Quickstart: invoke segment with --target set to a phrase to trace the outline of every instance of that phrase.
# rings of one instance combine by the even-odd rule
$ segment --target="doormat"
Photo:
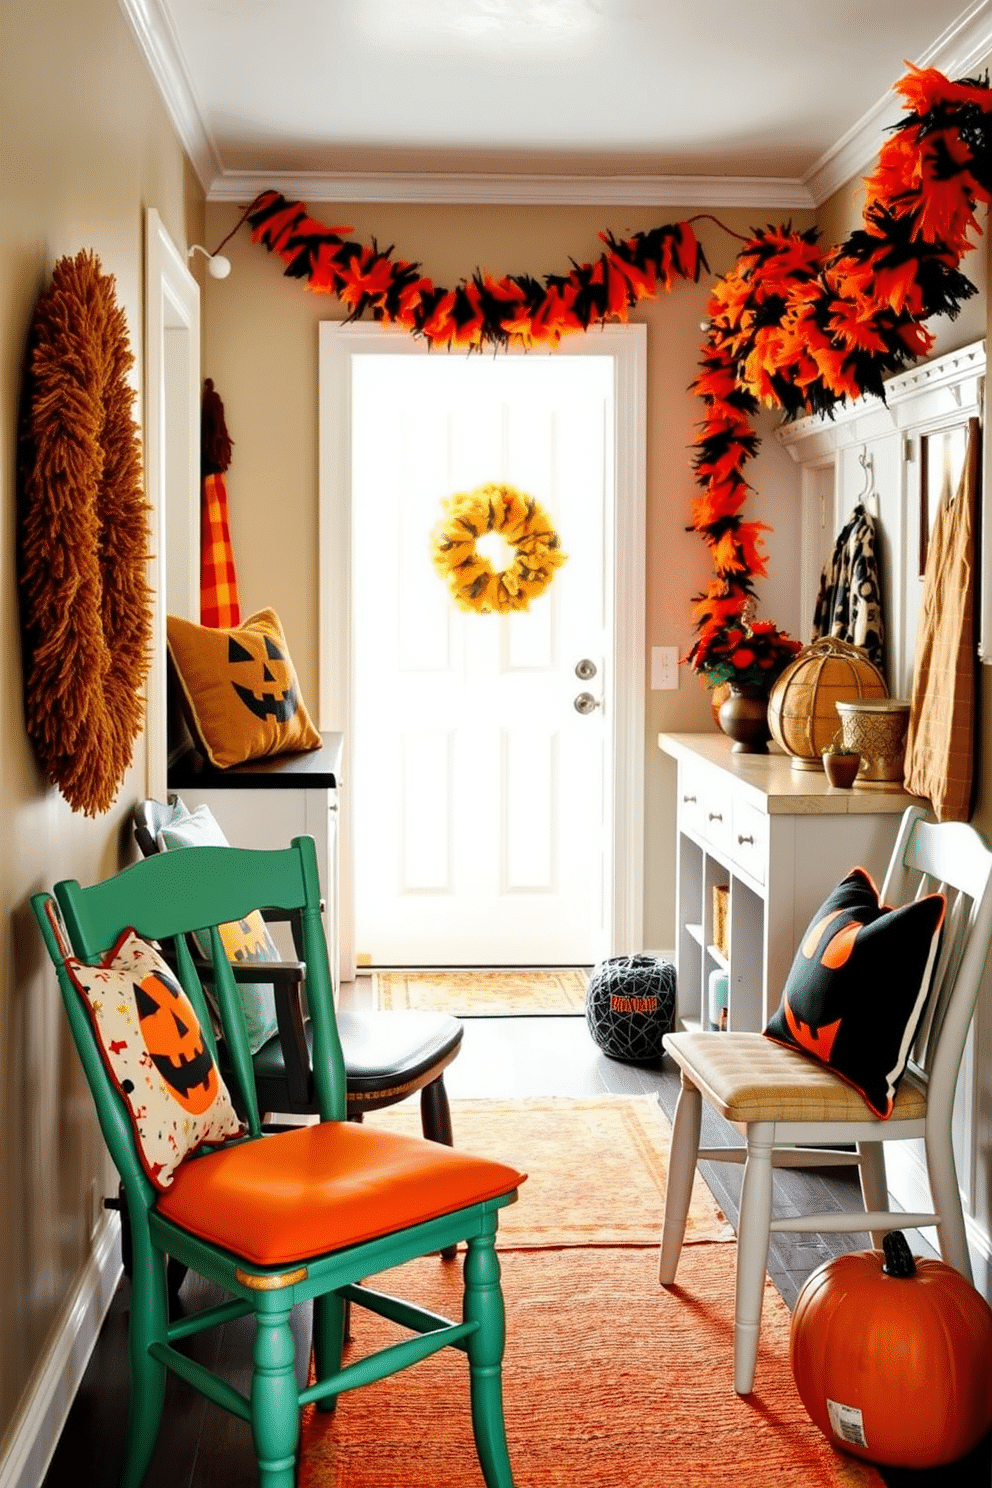
[[[377,972],[373,974],[374,1005],[383,1010],[415,1009],[446,1012],[460,1017],[501,1017],[579,1015],[584,1013],[588,973],[583,969],[557,968],[545,970],[482,970],[466,969],[435,971],[416,970]]]
[[[657,1281],[660,1205],[652,1198],[655,1244],[626,1244],[621,1230],[609,1246],[561,1247],[549,1233],[544,1248],[518,1248],[509,1228],[517,1212],[524,1227],[531,1192],[568,1192],[570,1206],[590,1205],[587,1233],[593,1231],[592,1211],[624,1213],[632,1173],[644,1165],[641,1140],[622,1139],[624,1098],[574,1102],[562,1097],[542,1118],[546,1135],[529,1147],[522,1102],[516,1126],[489,1101],[479,1101],[480,1114],[490,1113],[488,1142],[499,1151],[499,1118],[505,1119],[507,1161],[519,1151],[530,1171],[517,1203],[501,1213],[498,1241],[508,1324],[503,1381],[508,1443],[516,1488],[658,1488],[665,1483],[694,1488],[884,1488],[876,1471],[833,1450],[809,1418],[797,1394],[789,1362],[789,1312],[767,1280],[755,1388],[747,1398],[732,1390],[735,1244],[697,1243],[684,1247],[675,1285],[664,1289]],[[451,1349],[381,1382],[345,1393],[330,1416],[306,1406],[301,1423],[299,1488],[483,1488],[471,1432],[467,1364],[462,1354]],[[461,1316],[461,1264],[431,1256],[375,1278],[376,1289],[413,1299],[451,1318]],[[354,1308],[348,1363],[404,1335],[393,1325]],[[719,1215],[705,1189],[693,1200],[694,1217],[704,1225]],[[558,1172],[580,1138],[582,1171]],[[652,1115],[663,1150],[668,1143],[668,1126],[658,1108]],[[562,1236],[572,1231],[572,1220],[563,1215]],[[627,1162],[614,1162],[621,1139]]]

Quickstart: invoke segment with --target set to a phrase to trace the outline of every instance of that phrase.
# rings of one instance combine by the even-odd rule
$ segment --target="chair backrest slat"
[[[218,1056],[217,1042],[214,1033],[214,1013],[206,996],[189,950],[186,937],[179,935],[170,939],[167,950],[163,943],[163,950],[175,968],[180,982],[190,998],[201,1024],[204,1037],[215,1060]]]
[[[930,1058],[939,1038],[947,1003],[952,993],[963,953],[968,926],[970,903],[963,894],[951,890],[944,884],[932,892],[942,891],[947,899],[947,909],[942,930],[940,953],[932,978],[930,994],[915,1037],[911,1065],[918,1077],[928,1078]]]
[[[112,946],[120,927],[122,911],[128,914],[135,929],[146,938],[161,940],[216,924],[242,919],[261,905],[288,910],[301,908],[306,898],[300,857],[291,847],[262,854],[249,849],[201,847],[191,860],[186,853],[163,853],[134,864],[116,876],[82,891],[75,881],[57,884],[54,889],[74,947],[85,946],[84,959],[94,960]]]
[[[992,929],[992,853],[975,829],[963,823],[931,823],[914,807],[906,813],[883,889],[885,903],[902,904],[934,892],[942,892],[947,900],[940,951],[925,1012],[914,1042],[911,1066],[916,1076],[929,1084],[931,1105],[937,1085],[943,1101],[953,1100],[953,1089],[983,977]]]
[[[251,1135],[257,1135],[261,1129],[253,1069],[242,1000],[238,992],[229,961],[218,928],[212,925],[206,934],[214,973],[214,990],[220,1010],[232,1075],[238,1087],[241,1099],[240,1110],[247,1115]]]

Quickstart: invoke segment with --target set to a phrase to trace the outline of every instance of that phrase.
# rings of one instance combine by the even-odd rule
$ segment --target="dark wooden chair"
[[[503,1422],[501,1378],[504,1321],[495,1238],[499,1208],[513,1201],[521,1176],[508,1166],[468,1156],[442,1144],[347,1122],[345,1068],[337,1033],[313,839],[299,836],[278,852],[202,846],[158,854],[89,889],[67,880],[31,899],[109,1149],[124,1185],[135,1250],[129,1328],[131,1386],[122,1488],[139,1488],[152,1458],[162,1415],[167,1370],[251,1426],[261,1488],[293,1488],[302,1406],[331,1409],[340,1392],[372,1383],[452,1345],[467,1356],[470,1408],[482,1475],[489,1488],[513,1488]],[[266,906],[298,915],[315,1049],[313,1071],[318,1122],[267,1135],[261,1125],[243,1008],[219,928]],[[466,1241],[463,1314],[456,1322],[367,1287],[362,1281],[419,1256],[456,1246]],[[248,1315],[255,1319],[251,1389],[243,1393],[188,1352],[185,1339]],[[350,1303],[399,1323],[405,1336],[364,1358],[342,1364],[344,1309]],[[217,1075],[217,1049],[203,987],[188,947],[193,932],[207,941],[216,1005],[245,1127],[243,1132]],[[169,1319],[166,1257],[210,1279],[227,1297],[197,1313]],[[314,1381],[307,1385],[305,1360],[297,1360],[290,1320],[294,1306],[312,1301]],[[153,949],[169,945],[178,976]]]

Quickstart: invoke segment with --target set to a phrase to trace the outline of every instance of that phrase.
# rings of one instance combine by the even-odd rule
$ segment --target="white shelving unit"
[[[676,899],[678,999],[678,1021],[682,1027],[707,1027],[708,974],[719,967],[728,973],[728,1027],[759,1032],[776,1007],[799,940],[826,894],[854,865],[863,866],[881,883],[904,809],[916,799],[901,790],[834,789],[819,772],[795,771],[784,754],[734,754],[730,738],[715,733],[695,735],[660,734],[658,747],[678,763],[678,799]],[[727,956],[714,944],[713,887],[729,885]]]

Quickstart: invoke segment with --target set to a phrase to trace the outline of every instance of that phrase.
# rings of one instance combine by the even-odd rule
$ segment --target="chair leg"
[[[884,1212],[890,1209],[883,1143],[878,1142],[858,1142],[859,1164],[859,1178],[864,1205],[867,1212]],[[885,1231],[871,1231],[872,1245],[879,1250],[882,1246]]]
[[[343,1345],[349,1334],[350,1308],[338,1294],[331,1293],[315,1298],[313,1306],[313,1337],[314,1359],[317,1378],[323,1380],[340,1371]],[[334,1411],[338,1397],[334,1395],[317,1402],[317,1409],[329,1413]]]
[[[674,1282],[686,1226],[696,1169],[700,1135],[702,1102],[700,1092],[684,1077],[674,1116],[666,1191],[664,1219],[660,1251],[659,1274],[660,1285],[668,1285]]]
[[[748,1152],[743,1176],[738,1234],[734,1351],[734,1389],[739,1394],[748,1394],[752,1389],[755,1371],[770,1237],[773,1171],[772,1164],[772,1123],[750,1124],[747,1133]]]
[[[503,1411],[501,1367],[505,1341],[505,1313],[500,1281],[500,1266],[495,1250],[496,1216],[492,1215],[489,1232],[469,1240],[464,1267],[464,1319],[478,1322],[478,1329],[467,1338],[466,1347],[469,1362],[472,1421],[479,1462],[487,1488],[513,1488],[513,1477],[508,1454]]]
[[[453,1135],[448,1097],[442,1072],[434,1081],[422,1088],[420,1097],[422,1130],[425,1138],[448,1146],[453,1146]],[[457,1253],[457,1246],[443,1248],[441,1254],[444,1259],[453,1259]]]
[[[972,1283],[973,1276],[950,1133],[938,1143],[929,1132],[926,1139],[926,1155],[929,1179],[934,1208],[939,1217],[938,1242],[942,1259]]]
[[[422,1088],[420,1096],[422,1129],[425,1138],[448,1146],[453,1146],[453,1136],[449,1104],[443,1074]]]
[[[295,1366],[295,1346],[290,1324],[291,1308],[285,1305],[277,1292],[258,1294],[255,1313],[256,1327],[250,1400],[251,1426],[257,1461],[259,1488],[294,1488],[296,1456],[300,1429],[300,1411]]]
[[[121,1476],[121,1488],[139,1488],[149,1467],[160,1427],[166,1389],[166,1368],[151,1357],[149,1347],[154,1342],[164,1342],[167,1336],[168,1310],[166,1275],[166,1257],[152,1247],[146,1226],[131,1230],[132,1262],[132,1279],[129,1328],[130,1398],[124,1460]]]

